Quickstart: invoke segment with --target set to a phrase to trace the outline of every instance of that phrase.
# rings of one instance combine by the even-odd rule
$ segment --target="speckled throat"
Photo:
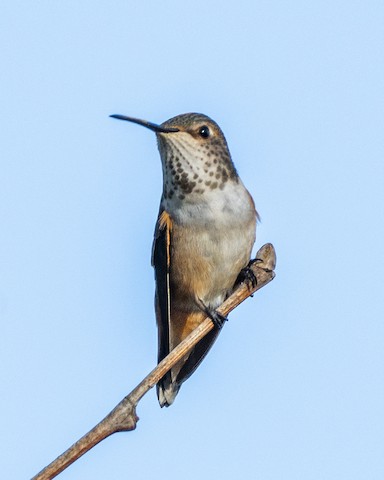
[[[207,192],[217,189],[223,190],[227,182],[231,181],[238,182],[238,176],[235,168],[224,136],[221,130],[215,122],[205,115],[199,114],[183,114],[166,121],[160,126],[165,129],[178,128],[177,132],[166,133],[162,132],[157,132],[158,144],[163,166],[163,197],[167,199],[184,200],[186,196],[193,197],[194,201],[198,201],[198,197],[203,195]]]

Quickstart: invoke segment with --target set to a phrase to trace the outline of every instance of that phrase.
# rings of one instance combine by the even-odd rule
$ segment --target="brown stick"
[[[139,419],[136,414],[136,407],[141,398],[195,345],[214,327],[213,322],[207,317],[203,322],[148,374],[138,386],[128,395],[99,423],[78,441],[35,476],[31,480],[49,480],[56,476],[102,440],[116,432],[134,430]],[[219,313],[226,316],[248,297],[271,281],[275,275],[274,270],[276,262],[275,250],[272,244],[266,244],[257,252],[256,261],[251,268],[257,279],[257,286],[251,286],[243,282],[232,294],[218,309]]]

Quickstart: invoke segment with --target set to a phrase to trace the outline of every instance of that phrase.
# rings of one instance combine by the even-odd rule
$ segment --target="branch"
[[[134,430],[139,419],[136,414],[136,407],[141,398],[181,359],[214,327],[213,321],[207,318],[148,374],[138,386],[128,395],[99,423],[78,441],[35,476],[31,480],[49,480],[55,477],[98,443],[114,433],[122,431],[129,431]],[[272,280],[275,276],[274,270],[276,262],[275,250],[272,244],[266,244],[256,253],[257,262],[253,263],[251,268],[257,279],[257,286],[241,283],[227,300],[217,309],[219,313],[226,316],[243,301]]]

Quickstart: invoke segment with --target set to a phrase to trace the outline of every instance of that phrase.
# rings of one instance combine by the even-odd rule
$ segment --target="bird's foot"
[[[223,315],[216,310],[208,307],[203,301],[203,300],[199,298],[198,303],[200,307],[204,312],[212,321],[217,328],[221,329],[226,321],[228,321],[228,318]]]
[[[206,307],[205,312],[207,315],[213,322],[217,328],[221,329],[226,321],[228,321],[228,318],[221,314],[216,310],[211,310],[207,308]]]
[[[257,259],[250,260],[249,264],[244,268],[241,270],[237,278],[235,285],[239,285],[241,283],[247,283],[250,287],[255,288],[257,285],[257,278],[253,271],[250,267],[255,263],[261,263],[262,261],[261,259],[255,258]]]

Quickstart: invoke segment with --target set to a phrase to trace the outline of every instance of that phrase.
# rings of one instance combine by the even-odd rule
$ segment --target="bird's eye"
[[[210,135],[210,131],[208,127],[209,126],[203,125],[205,126],[200,127],[199,131],[199,135],[203,138],[208,138]]]

